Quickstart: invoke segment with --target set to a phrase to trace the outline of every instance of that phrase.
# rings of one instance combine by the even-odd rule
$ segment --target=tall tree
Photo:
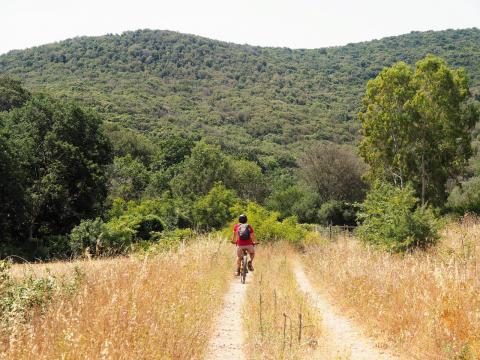
[[[448,179],[458,176],[465,166],[471,152],[471,131],[478,119],[478,112],[470,101],[470,95],[467,76],[463,70],[450,69],[442,59],[431,55],[416,63],[415,71],[406,64],[401,62],[383,70],[376,78],[368,82],[364,100],[365,110],[359,114],[362,125],[363,138],[360,144],[360,153],[366,162],[370,165],[369,178],[387,180],[402,187],[409,181],[413,184],[423,204],[428,201],[436,205],[444,204],[446,197],[445,185]]]
[[[207,194],[217,182],[221,182],[228,186],[232,181],[232,170],[231,159],[223,154],[219,146],[211,145],[201,141],[196,144],[192,151],[190,156],[182,162],[177,174],[171,181],[171,187],[174,194],[192,199],[199,196]]]
[[[84,217],[88,217],[96,215],[106,195],[106,165],[111,162],[111,144],[101,130],[101,123],[97,116],[72,103],[63,103],[44,96],[35,96],[22,107],[14,109],[4,116],[5,126],[9,133],[9,141],[23,171],[25,195],[27,204],[27,220],[28,238],[39,237],[46,235],[65,234]]]
[[[306,183],[311,189],[317,193],[321,202],[325,202],[331,200],[356,201],[363,199],[365,191],[365,184],[361,178],[366,170],[366,166],[358,156],[348,147],[334,144],[320,144],[312,148],[299,159],[300,173]]]
[[[1,127],[0,123],[0,209],[0,258],[2,255],[2,246],[14,242],[16,237],[21,230],[21,225],[24,213],[24,193],[21,184],[21,175],[18,164],[7,141],[7,137]]]
[[[29,92],[24,88],[22,87],[20,82],[5,76],[0,76],[0,111],[8,111],[16,107],[21,107],[31,96]]]

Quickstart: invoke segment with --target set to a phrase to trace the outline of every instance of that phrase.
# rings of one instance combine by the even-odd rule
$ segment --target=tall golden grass
[[[121,258],[114,261],[103,261],[101,266],[90,266],[85,281],[73,299],[59,299],[53,302],[45,314],[39,314],[0,340],[0,359],[199,359],[203,357],[212,330],[213,320],[220,307],[222,298],[231,277],[232,263],[231,248],[215,239],[210,241],[200,241],[174,252],[143,259]]]
[[[247,358],[252,359],[311,359],[320,335],[320,318],[318,313],[309,305],[307,300],[298,288],[292,269],[292,262],[297,256],[290,246],[282,244],[266,245],[259,248],[253,281],[248,290],[243,315],[246,333],[246,340]],[[300,332],[300,313],[301,315],[301,335]]]
[[[441,243],[435,248],[429,251],[403,255],[395,255],[370,249],[354,239],[344,237],[333,242],[308,247],[304,260],[312,279],[323,289],[348,313],[357,319],[365,328],[368,333],[395,347],[408,358],[421,359],[480,359],[480,319],[479,272],[478,265],[480,261],[480,221],[467,217],[463,221],[449,225],[443,232]]]

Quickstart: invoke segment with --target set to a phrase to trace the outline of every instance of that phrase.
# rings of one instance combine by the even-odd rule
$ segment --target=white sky
[[[284,46],[294,48],[315,48],[369,40],[382,37],[407,33],[413,30],[440,30],[452,28],[480,27],[480,0],[277,0],[74,0],[0,0],[0,53],[48,43],[82,35],[101,35],[145,28],[178,31],[231,42],[265,46]]]

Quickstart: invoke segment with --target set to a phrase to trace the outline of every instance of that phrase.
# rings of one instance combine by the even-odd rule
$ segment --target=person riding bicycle
[[[254,271],[253,265],[253,261],[255,254],[254,245],[257,240],[255,235],[254,230],[247,222],[247,216],[243,214],[239,216],[239,223],[235,225],[232,238],[232,243],[235,243],[237,246],[236,254],[237,252],[237,270],[236,275],[239,276],[240,274],[241,259],[242,259],[244,248],[249,253],[250,259],[248,262],[248,268],[250,271]]]

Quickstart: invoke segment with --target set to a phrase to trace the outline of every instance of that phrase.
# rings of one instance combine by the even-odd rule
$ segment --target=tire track
[[[233,281],[228,292],[225,294],[223,309],[216,321],[215,330],[208,347],[206,360],[246,360],[243,349],[244,339],[241,311],[243,307],[246,295],[247,286],[251,277],[247,277],[247,284],[241,284],[238,278]]]
[[[327,347],[326,351],[331,358],[357,360],[398,360],[399,358],[392,355],[381,349],[377,348],[371,339],[364,337],[351,321],[338,314],[330,303],[316,292],[307,278],[303,269],[298,263],[294,267],[294,272],[298,283],[301,290],[311,298],[312,304],[320,310],[323,321],[323,327],[326,333],[325,338]]]

